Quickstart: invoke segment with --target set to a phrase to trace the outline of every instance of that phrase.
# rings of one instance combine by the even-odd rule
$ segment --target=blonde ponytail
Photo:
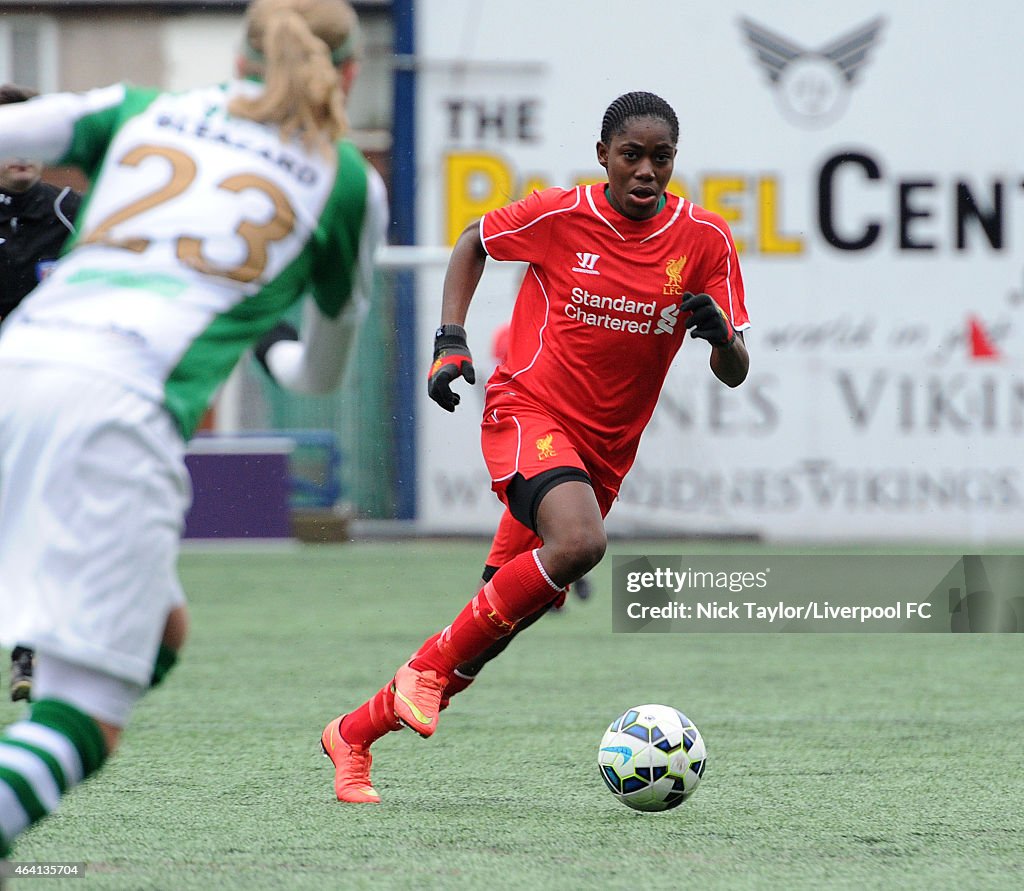
[[[308,147],[328,150],[348,129],[337,66],[354,52],[358,26],[355,13],[345,0],[254,0],[249,8],[245,51],[248,69],[264,81],[265,89],[260,96],[235,96],[228,108],[231,114],[260,122],[279,125],[285,139],[298,135]]]

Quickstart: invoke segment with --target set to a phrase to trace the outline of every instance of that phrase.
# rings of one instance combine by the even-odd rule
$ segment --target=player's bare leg
[[[607,547],[607,536],[604,526],[604,520],[592,486],[581,481],[569,480],[553,488],[544,496],[537,510],[537,531],[544,543],[537,554],[550,577],[561,589],[579,580],[601,561]]]
[[[170,611],[167,618],[161,642],[166,646],[178,652],[183,648],[189,629],[189,619],[187,608],[183,605],[179,605]]]
[[[151,681],[151,686],[156,686],[162,682],[176,663],[186,638],[189,627],[189,618],[186,605],[182,604],[169,611],[155,664]]]

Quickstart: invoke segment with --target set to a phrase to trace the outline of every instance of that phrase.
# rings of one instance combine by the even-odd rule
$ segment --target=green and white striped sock
[[[65,702],[49,699],[34,703],[29,717],[8,727],[0,737],[0,858],[7,856],[16,837],[56,809],[62,796],[100,768],[106,757],[104,741],[99,727],[93,719]]]

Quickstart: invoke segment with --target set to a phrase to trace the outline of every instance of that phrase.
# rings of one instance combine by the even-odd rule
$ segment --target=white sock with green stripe
[[[73,706],[55,699],[46,699],[34,703],[29,717],[8,727],[0,737],[0,857],[7,856],[16,837],[56,809],[63,795],[101,767],[106,757],[104,741],[98,725],[93,719]]]

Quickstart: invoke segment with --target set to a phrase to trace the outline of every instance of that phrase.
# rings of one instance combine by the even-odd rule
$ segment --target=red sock
[[[394,698],[390,680],[376,694],[352,712],[344,716],[341,722],[340,731],[342,738],[351,745],[368,746],[387,733],[401,727],[394,714]]]
[[[550,579],[541,566],[535,551],[527,551],[505,564],[463,609],[449,626],[422,647],[412,661],[412,667],[418,670],[432,670],[449,677],[459,664],[479,657],[494,641],[511,633],[516,623],[552,600],[553,593],[561,591]]]
[[[414,659],[429,652],[435,645],[441,636],[441,632],[438,633],[427,639],[416,652],[413,657]]]
[[[475,681],[475,676],[464,675],[455,670],[449,677],[444,690],[444,695],[441,702],[441,707],[446,708],[450,703],[452,697],[468,688]]]

